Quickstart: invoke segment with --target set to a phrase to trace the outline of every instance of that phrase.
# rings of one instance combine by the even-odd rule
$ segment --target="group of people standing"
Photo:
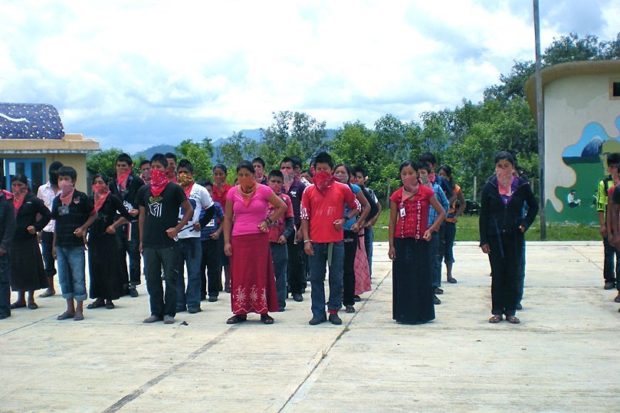
[[[35,309],[34,290],[49,288],[42,296],[54,295],[54,257],[58,261],[59,282],[67,308],[57,319],[83,320],[87,292],[85,280],[85,248],[87,244],[90,279],[90,308],[114,308],[114,301],[124,295],[137,296],[143,270],[149,295],[150,314],[143,322],[174,323],[177,312],[200,313],[202,300],[217,301],[220,291],[230,292],[232,316],[226,322],[230,324],[245,322],[249,313],[257,313],[264,324],[275,322],[270,313],[284,311],[289,293],[295,301],[302,301],[308,278],[311,285],[311,326],[323,323],[342,324],[338,311],[355,312],[355,301],[371,288],[373,226],[382,210],[379,201],[365,184],[367,177],[363,168],[336,164],[328,153],[322,151],[313,158],[307,176],[302,175],[300,159],[286,156],[277,169],[265,174],[265,162],[260,158],[238,163],[234,186],[227,182],[227,167],[217,164],[213,169],[213,181],[195,182],[192,162],[182,158],[178,163],[175,154],[157,154],[139,165],[140,175],[134,175],[132,158],[122,153],[116,160],[116,175],[110,179],[99,173],[91,178],[92,196],[75,190],[76,170],[55,162],[49,167],[50,180],[33,195],[23,175],[12,176],[12,192],[0,192],[0,275],[10,274],[10,285],[19,295],[11,305],[8,283],[1,283],[0,318],[8,317],[11,309],[23,307]],[[389,257],[393,262],[393,318],[399,323],[418,324],[435,319],[434,306],[440,304],[442,262],[446,261],[447,283],[457,283],[452,271],[454,256],[452,251],[458,216],[462,214],[466,204],[460,187],[452,181],[452,169],[445,164],[436,170],[435,156],[426,152],[417,162],[405,161],[400,166],[401,187],[389,197]],[[538,207],[527,180],[516,175],[515,161],[510,153],[500,152],[496,159],[496,172],[483,187],[480,220],[480,246],[489,255],[492,271],[492,324],[501,321],[504,315],[511,324],[520,322],[516,317],[524,267],[524,233],[533,221]],[[326,299],[324,283],[329,270],[329,295]]]
[[[230,324],[246,321],[248,313],[258,313],[263,324],[275,322],[269,313],[284,311],[289,293],[295,301],[303,301],[308,277],[312,282],[313,320],[324,321],[318,316],[320,272],[308,250],[311,243],[319,250],[325,246],[325,260],[330,266],[331,298],[329,304],[330,322],[342,323],[337,314],[344,296],[347,311],[352,313],[357,296],[370,289],[370,259],[364,245],[372,246],[372,226],[378,217],[377,199],[363,184],[367,178],[362,168],[352,170],[342,164],[338,183],[331,173],[334,166],[328,154],[329,178],[321,181],[323,174],[317,173],[321,188],[315,196],[303,195],[312,184],[301,177],[301,161],[295,157],[284,157],[278,169],[265,174],[265,162],[260,158],[237,165],[234,187],[227,182],[227,167],[217,164],[213,169],[213,181],[195,182],[192,163],[170,154],[157,154],[139,165],[140,175],[135,174],[132,158],[120,153],[115,162],[116,175],[110,178],[98,173],[90,178],[91,196],[76,190],[77,173],[74,168],[54,162],[49,167],[49,182],[39,188],[35,197],[24,175],[11,176],[11,191],[0,192],[0,270],[1,276],[0,317],[7,318],[15,308],[37,309],[34,291],[47,287],[41,297],[55,296],[54,277],[58,266],[59,283],[67,305],[59,320],[84,319],[84,302],[89,295],[93,300],[86,308],[115,308],[114,301],[125,295],[135,297],[144,271],[150,305],[150,316],[143,321],[173,323],[177,312],[200,313],[202,300],[217,301],[221,291],[230,292],[233,316],[226,321]],[[87,291],[85,272],[87,253],[91,285]],[[349,244],[346,265],[343,244],[345,228]],[[17,300],[11,304],[9,285],[17,294]],[[361,237],[364,232],[371,240],[367,245]],[[325,301],[323,292],[322,307],[325,321]],[[310,215],[313,223],[307,226]]]

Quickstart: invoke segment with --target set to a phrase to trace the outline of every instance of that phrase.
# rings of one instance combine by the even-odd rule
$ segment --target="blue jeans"
[[[325,308],[325,296],[324,283],[326,272],[326,263],[328,263],[328,252],[330,243],[313,243],[314,255],[308,257],[309,265],[311,288],[312,313],[314,317],[321,319],[326,319]],[[332,244],[331,264],[329,266],[329,300],[327,305],[329,312],[336,312],[342,307],[343,281],[344,249],[344,243],[341,241]]]
[[[440,232],[433,232],[428,248],[428,252],[430,257],[431,268],[432,278],[432,284],[433,288],[439,288],[441,285],[441,267],[442,259],[441,261],[440,240]]]
[[[9,256],[8,252],[0,257],[0,316],[11,316],[10,301],[10,297],[11,293],[10,286],[10,263]]]
[[[200,308],[200,291],[201,285],[200,268],[202,257],[202,247],[200,238],[188,238],[177,241],[178,253],[178,260],[177,265],[178,273],[176,293],[177,295],[177,311],[183,311],[187,308],[192,309]],[[187,289],[185,286],[185,280],[184,273],[185,263],[187,263]]]
[[[369,268],[370,275],[372,276],[372,267],[373,249],[374,235],[374,231],[372,227],[369,227],[364,229],[364,236],[365,248],[368,260]]]
[[[85,255],[83,246],[73,247],[68,247],[56,246],[58,269],[58,276],[63,298],[68,299],[74,299],[77,301],[83,301],[87,298],[87,294],[85,282]]]
[[[287,285],[287,276],[288,254],[287,244],[280,244],[271,242],[270,246],[276,281],[276,287],[279,309],[282,310],[286,307]]]
[[[603,237],[604,253],[604,268],[603,270],[605,282],[616,282],[618,277],[620,274],[620,260],[618,260],[618,253],[615,249],[608,241],[607,237]],[[620,291],[620,282],[617,286]],[[614,257],[615,259],[615,266],[614,263]]]
[[[447,222],[444,224],[445,228],[445,242],[443,254],[444,259],[446,264],[453,264],[455,261],[453,251],[453,247],[455,239],[456,233],[456,223],[451,222]]]

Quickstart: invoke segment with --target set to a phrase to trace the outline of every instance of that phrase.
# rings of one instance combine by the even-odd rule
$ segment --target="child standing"
[[[222,268],[222,262],[221,258],[224,254],[223,250],[224,244],[221,234],[223,229],[222,225],[224,214],[221,204],[214,200],[213,209],[213,216],[210,221],[205,224],[201,230],[202,257],[201,262],[201,300],[204,300],[208,293],[208,302],[215,302],[218,300],[219,292],[223,290],[221,278]],[[210,195],[213,196],[213,185],[211,181],[206,181],[203,186],[207,189]],[[205,220],[204,215],[206,213],[203,209],[201,212],[201,221]]]
[[[87,297],[85,281],[85,260],[84,237],[88,228],[96,219],[92,202],[86,194],[75,189],[75,184],[77,177],[77,172],[73,167],[63,166],[58,171],[58,181],[60,193],[54,200],[52,204],[52,218],[56,220],[53,246],[57,255],[59,280],[63,297],[66,301],[66,311],[58,316],[58,321],[72,318],[76,321],[83,320],[83,302]]]
[[[279,308],[280,312],[284,311],[286,305],[287,287],[287,269],[288,259],[287,238],[294,234],[294,226],[293,228],[294,215],[290,197],[282,192],[284,180],[283,173],[278,170],[272,170],[268,176],[268,185],[278,197],[284,201],[287,206],[287,211],[284,217],[280,218],[270,226],[269,235],[270,246],[276,281],[276,286]],[[271,205],[269,209],[271,215],[274,209]]]

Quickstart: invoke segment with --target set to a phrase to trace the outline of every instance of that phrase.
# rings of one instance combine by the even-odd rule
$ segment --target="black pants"
[[[489,239],[490,251],[489,255],[491,264],[492,274],[492,314],[497,315],[504,314],[508,316],[515,316],[520,288],[520,276],[522,261],[522,252],[524,244],[522,233],[514,232],[516,233],[502,234],[498,237],[492,237]]]
[[[135,286],[141,284],[141,257],[139,249],[139,232],[138,221],[131,223],[131,234],[128,238],[127,225],[123,225],[117,229],[117,238],[120,251],[121,262],[121,266],[123,273],[124,284]],[[129,255],[129,271],[127,271],[127,255]]]
[[[344,254],[343,277],[343,303],[345,306],[350,305],[354,305],[355,283],[355,278],[354,263],[359,239],[356,233],[351,231],[344,231]]]
[[[288,289],[293,294],[302,294],[305,286],[306,286],[306,272],[303,257],[304,252],[303,249],[303,241],[298,243],[294,243],[295,235],[293,235],[287,239],[288,257],[287,274],[288,282]]]
[[[51,277],[56,274],[55,261],[52,251],[53,249],[53,240],[54,232],[41,231],[41,242],[42,256],[44,265],[44,269],[46,276]]]
[[[147,290],[149,295],[151,314],[161,318],[165,315],[175,316],[177,299],[176,290],[177,279],[179,275],[178,268],[178,251],[176,246],[164,248],[151,248],[145,247],[143,252],[145,261]],[[163,271],[165,286],[165,294],[162,284],[162,269]]]
[[[221,235],[217,240],[209,239],[201,241],[202,245],[202,255],[200,275],[201,279],[201,299],[205,299],[208,291],[209,297],[218,297],[219,292],[223,290],[221,275],[222,271],[222,266],[221,257],[223,253],[223,238]]]
[[[610,245],[610,244],[606,236],[603,238],[604,250],[604,270],[603,268],[605,282],[617,282],[617,277],[620,272],[620,264],[618,260],[618,253],[614,247]],[[620,289],[620,282],[618,286],[619,291]],[[613,264],[615,259],[615,265]]]

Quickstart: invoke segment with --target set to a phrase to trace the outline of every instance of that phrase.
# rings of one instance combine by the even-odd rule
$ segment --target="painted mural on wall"
[[[55,107],[45,104],[26,104],[0,103],[0,138],[5,139],[62,139],[65,135],[59,114]]]
[[[584,128],[578,142],[565,148],[562,154],[562,161],[575,172],[576,178],[574,184],[569,187],[556,186],[554,193],[562,203],[562,208],[556,209],[548,200],[546,208],[547,217],[550,222],[575,222],[587,224],[598,223],[598,216],[596,211],[595,196],[598,184],[607,174],[606,155],[613,152],[620,152],[620,115],[615,120],[616,129],[615,136],[609,134],[601,124],[597,122],[588,123]],[[551,170],[546,173],[553,173]]]

